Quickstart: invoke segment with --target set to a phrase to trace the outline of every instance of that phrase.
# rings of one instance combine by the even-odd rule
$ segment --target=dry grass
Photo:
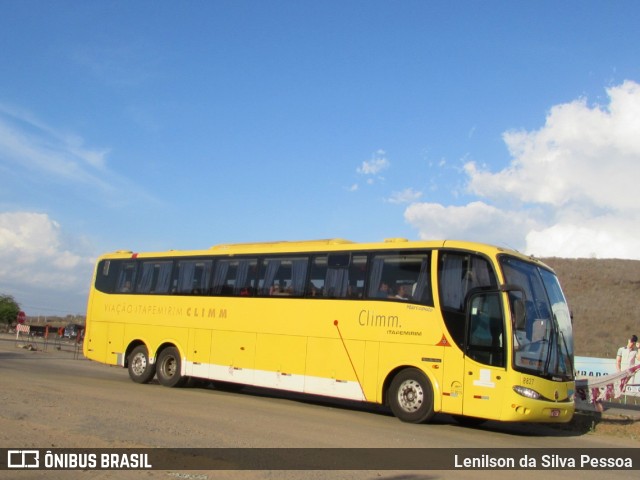
[[[635,415],[626,417],[622,415],[618,417],[604,415],[594,412],[577,411],[572,420],[566,424],[552,424],[548,425],[550,428],[576,435],[582,435],[587,434],[601,436],[611,436],[621,438],[625,438],[636,441],[640,441],[640,422]]]
[[[640,261],[612,259],[571,259],[550,258],[542,260],[555,270],[558,275],[573,314],[575,355],[602,358],[614,358],[618,348],[625,345],[630,334],[640,335]]]
[[[618,420],[610,420],[595,422],[593,426],[593,431],[595,434],[619,437],[632,439],[637,441],[640,440],[640,422],[629,420],[622,419]]]

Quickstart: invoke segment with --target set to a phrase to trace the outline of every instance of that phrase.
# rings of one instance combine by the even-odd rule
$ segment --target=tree
[[[9,325],[15,322],[20,311],[20,307],[11,295],[0,294],[0,324],[4,324]]]

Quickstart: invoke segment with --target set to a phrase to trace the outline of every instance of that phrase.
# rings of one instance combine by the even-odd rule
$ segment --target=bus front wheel
[[[153,378],[155,374],[155,365],[150,363],[147,348],[143,345],[139,345],[133,349],[133,350],[130,354],[127,362],[129,375],[134,382],[144,384],[150,382]]]
[[[164,386],[171,387],[179,387],[186,383],[188,377],[183,377],[181,374],[181,358],[178,349],[174,347],[167,347],[159,355],[156,364],[156,372],[159,383]]]
[[[412,423],[424,423],[430,420],[434,415],[433,389],[427,377],[420,370],[413,368],[408,368],[397,374],[391,383],[389,391],[389,405],[394,415],[402,421]]]

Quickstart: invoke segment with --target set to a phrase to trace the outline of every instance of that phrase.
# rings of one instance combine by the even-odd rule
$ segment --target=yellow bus
[[[574,413],[573,341],[571,316],[557,277],[551,269],[539,261],[516,252],[484,244],[456,241],[411,241],[391,238],[379,243],[355,243],[343,239],[218,245],[206,250],[136,253],[121,250],[98,258],[89,298],[84,353],[88,359],[127,368],[132,381],[145,384],[156,377],[161,386],[178,387],[191,378],[284,390],[387,405],[400,420],[416,423],[427,422],[438,412],[450,414],[463,423],[478,423],[484,420],[552,422],[568,422]]]

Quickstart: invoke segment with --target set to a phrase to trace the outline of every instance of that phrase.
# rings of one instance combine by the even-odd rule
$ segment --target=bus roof
[[[280,241],[262,242],[246,243],[224,244],[213,245],[210,250],[216,251],[220,250],[225,251],[231,249],[236,250],[236,249],[259,250],[270,247],[278,247],[282,246],[287,247],[299,245],[312,246],[310,247],[316,246],[337,245],[354,244],[355,242],[349,240],[338,238],[332,239],[309,240],[295,241]]]
[[[188,250],[171,250],[160,252],[141,252],[137,253],[130,250],[120,250],[100,256],[103,258],[151,258],[192,256],[225,255],[293,253],[300,253],[381,250],[414,249],[436,249],[440,248],[461,249],[492,255],[504,253],[518,257],[524,260],[536,262],[542,265],[542,261],[514,250],[483,243],[457,240],[409,240],[405,238],[388,238],[381,242],[360,243],[340,238],[323,239],[294,241],[276,241],[241,243],[227,243],[214,245],[208,249]]]

